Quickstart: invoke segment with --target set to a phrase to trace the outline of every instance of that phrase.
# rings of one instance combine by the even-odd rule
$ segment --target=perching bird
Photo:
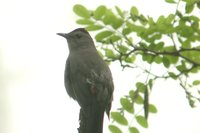
[[[65,87],[69,96],[76,100],[81,107],[80,112],[79,118],[80,122],[79,133],[103,133],[103,120],[105,110],[109,118],[109,115],[113,94],[114,87],[111,72],[109,68],[102,58],[99,55],[96,49],[93,41],[91,37],[87,31],[83,28],[79,28],[67,34],[63,33],[59,33],[57,34],[67,39],[69,50],[69,55],[66,64],[64,79]]]

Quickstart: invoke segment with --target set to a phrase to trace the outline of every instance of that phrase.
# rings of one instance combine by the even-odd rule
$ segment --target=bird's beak
[[[65,33],[58,33],[56,34],[65,38],[67,38],[67,34]]]

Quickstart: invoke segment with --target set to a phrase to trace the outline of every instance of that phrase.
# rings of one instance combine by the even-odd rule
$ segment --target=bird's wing
[[[90,89],[93,94],[97,96],[96,97],[97,100],[105,109],[108,116],[109,118],[109,114],[113,97],[114,86],[113,83],[112,75],[110,70],[106,63],[101,59],[101,61],[99,60],[94,68],[90,70],[90,75],[88,79],[87,80],[88,84],[90,84]],[[101,64],[98,64],[99,63]]]
[[[98,53],[91,53],[91,50],[90,52],[82,54],[78,53],[69,56],[69,60],[66,66],[66,70],[67,84],[71,84],[68,88],[71,88],[68,94],[74,94],[75,98],[81,106],[82,105],[89,105],[93,104],[94,101],[100,103],[107,110],[108,107],[105,106],[111,106],[112,97],[113,91],[114,86],[113,88],[112,76],[108,66],[107,65],[97,54]],[[70,92],[72,90],[75,92]],[[81,58],[80,56],[76,55],[81,55]],[[65,86],[67,87],[69,86],[68,85]]]
[[[71,60],[67,59],[65,67],[64,80],[64,84],[67,92],[69,96],[76,100],[75,92],[72,84],[70,73],[70,61]]]

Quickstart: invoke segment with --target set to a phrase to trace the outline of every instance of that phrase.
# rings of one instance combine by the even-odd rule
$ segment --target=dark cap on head
[[[88,31],[83,28],[78,28],[68,33],[57,33],[57,35],[59,35],[63,37],[68,38],[68,35],[71,33],[79,31],[82,32],[89,34]]]
[[[89,34],[88,31],[83,28],[80,28],[76,29],[69,33],[71,33],[77,31],[85,32],[85,33]]]

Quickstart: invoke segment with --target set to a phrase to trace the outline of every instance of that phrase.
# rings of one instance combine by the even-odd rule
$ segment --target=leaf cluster
[[[120,100],[121,108],[118,109],[118,111],[112,112],[111,113],[111,117],[114,121],[115,122],[119,124],[121,126],[116,126],[116,125],[113,124],[109,126],[110,131],[113,133],[122,133],[121,129],[118,127],[122,126],[127,128],[127,130],[131,133],[138,133],[140,132],[138,128],[138,127],[135,126],[136,124],[144,128],[148,128],[148,120],[147,120],[149,113],[157,113],[157,109],[154,104],[149,104],[149,93],[147,92],[151,91],[152,83],[154,81],[150,80],[149,80],[148,84],[143,83],[141,82],[137,82],[136,85],[136,89],[133,89],[129,91],[129,95],[127,95],[121,98]],[[128,120],[128,118],[131,118],[131,120]]]
[[[108,63],[118,61],[123,69],[128,67],[141,69],[143,72],[148,74],[147,82],[137,82],[135,86],[136,89],[131,90],[128,95],[120,99],[121,107],[118,111],[111,113],[111,118],[117,123],[123,126],[127,126],[130,133],[139,133],[138,127],[132,126],[132,121],[128,120],[125,114],[131,114],[135,119],[136,123],[145,128],[149,127],[147,119],[149,113],[156,113],[157,109],[153,104],[149,104],[149,97],[154,82],[158,79],[170,79],[177,80],[185,92],[186,96],[191,107],[194,107],[196,101],[200,102],[200,91],[199,87],[200,83],[199,79],[190,79],[191,75],[198,74],[200,67],[200,21],[199,14],[195,12],[200,10],[200,0],[165,0],[167,4],[176,4],[176,11],[165,16],[162,15],[156,19],[150,16],[143,15],[135,6],[131,7],[129,11],[123,11],[117,5],[113,10],[103,5],[99,6],[93,10],[89,10],[82,5],[78,4],[74,6],[73,10],[79,17],[76,23],[82,25],[89,31],[95,31],[95,38],[98,43],[99,53]],[[144,68],[138,64],[139,61],[144,63],[149,66],[161,66],[166,71],[163,73],[154,73],[149,69]],[[110,131],[114,133],[122,133],[121,129],[117,126],[113,124],[109,126]],[[191,88],[197,87],[196,92],[190,92]],[[137,111],[138,108],[142,108],[143,114]],[[192,93],[199,93],[198,97]],[[185,6],[178,6],[181,4]]]

